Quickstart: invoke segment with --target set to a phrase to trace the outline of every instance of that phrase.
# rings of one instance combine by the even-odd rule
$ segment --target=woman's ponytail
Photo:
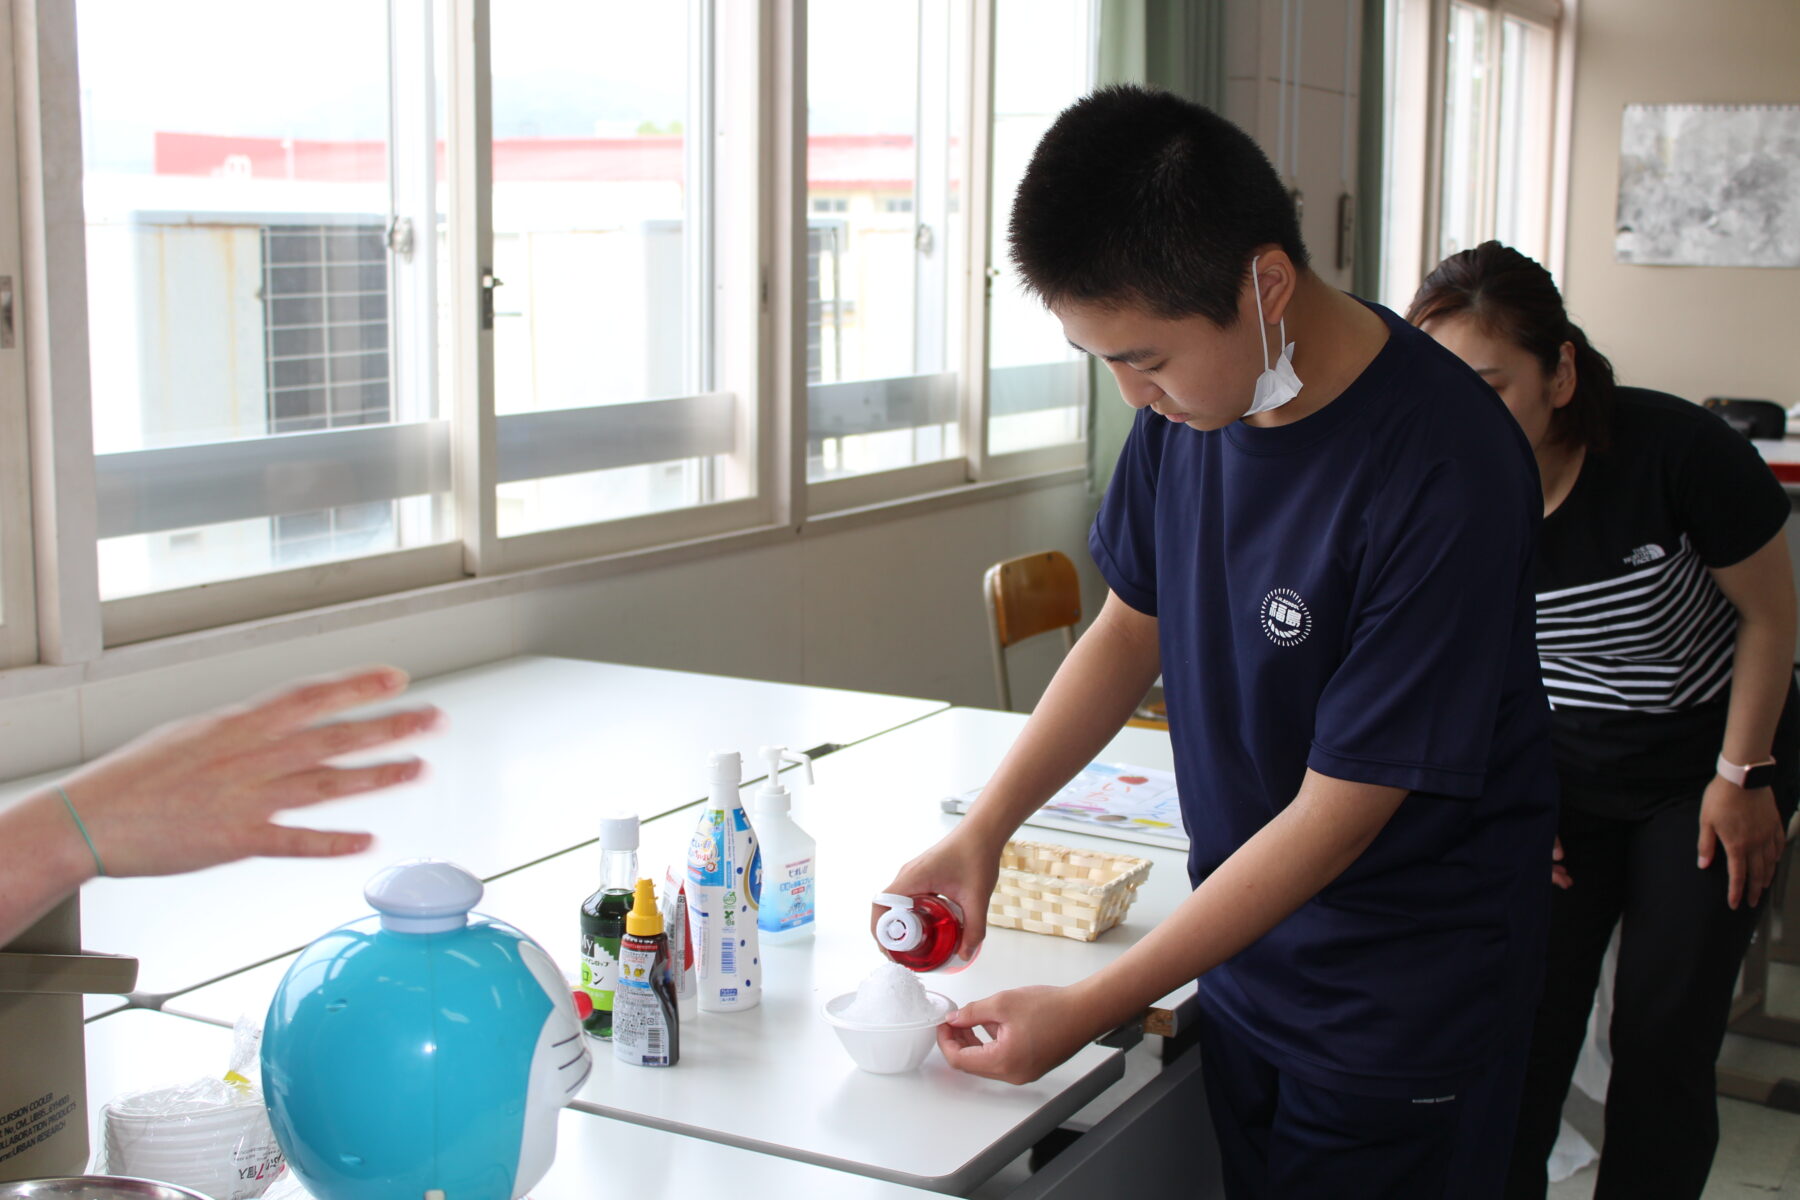
[[[1551,428],[1556,441],[1596,450],[1605,449],[1616,390],[1614,371],[1608,359],[1592,346],[1584,331],[1570,320],[1563,301],[1549,273],[1537,262],[1495,240],[1446,258],[1426,278],[1408,308],[1406,319],[1416,327],[1436,319],[1466,314],[1491,335],[1503,338],[1529,352],[1548,374],[1556,370],[1564,343],[1572,344],[1577,386],[1569,403],[1555,412]]]

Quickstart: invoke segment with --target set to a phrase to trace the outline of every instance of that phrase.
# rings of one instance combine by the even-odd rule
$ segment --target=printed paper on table
[[[1092,762],[1024,823],[1030,826],[1071,831],[1143,844],[1186,850],[1189,844],[1182,823],[1175,777],[1171,772],[1126,765]],[[978,788],[941,802],[944,812],[966,813],[982,789]]]

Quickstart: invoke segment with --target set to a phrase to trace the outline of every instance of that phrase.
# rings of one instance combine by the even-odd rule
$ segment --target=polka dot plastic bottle
[[[761,993],[760,948],[756,916],[762,864],[756,837],[740,801],[741,759],[736,752],[717,752],[709,759],[710,797],[689,846],[687,884],[697,969],[698,1007],[703,1012],[741,1011],[757,1006]]]

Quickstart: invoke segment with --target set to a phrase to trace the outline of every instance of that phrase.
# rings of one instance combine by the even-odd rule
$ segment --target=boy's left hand
[[[938,1044],[948,1064],[961,1071],[1017,1085],[1033,1082],[1067,1059],[1100,1033],[1092,1028],[1092,1009],[1079,1003],[1073,988],[1032,986],[1002,992],[964,1006],[937,1029]],[[975,1033],[976,1026],[985,1030],[993,1040],[983,1042]]]

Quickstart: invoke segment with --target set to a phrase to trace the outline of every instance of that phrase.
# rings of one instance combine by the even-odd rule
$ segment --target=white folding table
[[[795,819],[819,841],[818,935],[810,942],[764,950],[765,1002],[759,1009],[733,1015],[702,1014],[683,1028],[683,1062],[672,1070],[632,1069],[604,1059],[576,1105],[627,1121],[942,1191],[966,1192],[1106,1089],[1123,1072],[1120,1052],[1094,1045],[1030,1088],[996,1084],[955,1073],[935,1053],[919,1074],[875,1077],[856,1070],[817,1013],[825,999],[851,989],[881,960],[868,935],[869,897],[904,863],[960,820],[941,811],[938,800],[984,782],[1024,723],[1022,715],[952,708],[821,759],[814,788],[790,777]],[[1124,923],[1092,944],[997,928],[973,966],[960,974],[927,976],[927,985],[961,1003],[1016,985],[1072,982],[1106,965],[1186,897],[1185,856],[1176,850],[1027,827],[1021,836],[1141,855],[1155,864]],[[598,851],[588,846],[491,880],[479,910],[515,924],[542,942],[557,961],[573,968],[578,942],[577,907],[596,884]],[[288,963],[285,959],[169,999],[165,1009],[220,1021],[261,1013]],[[698,806],[645,823],[639,870],[660,883],[666,867],[683,861]],[[1103,751],[1107,760],[1168,769],[1168,738],[1159,731],[1126,729]],[[362,913],[360,898],[350,893],[318,929]],[[1186,1012],[1195,989],[1187,984],[1158,1007]]]
[[[942,702],[557,658],[523,656],[418,683],[399,704],[436,703],[448,717],[444,731],[404,747],[427,761],[427,775],[415,785],[319,805],[286,818],[297,824],[372,831],[378,840],[372,853],[345,859],[253,860],[177,877],[93,880],[83,891],[83,935],[87,948],[139,958],[138,992],[153,997],[186,989],[297,949],[349,911],[355,915],[363,881],[386,862],[415,857],[451,858],[486,879],[595,838],[598,818],[612,805],[625,804],[646,815],[670,811],[705,795],[707,752],[735,748],[745,753],[749,775],[758,775],[753,754],[762,743],[805,749],[824,743],[851,744],[947,707]],[[0,788],[0,805],[56,777],[46,776]]]
[[[926,1196],[916,1189],[612,1120],[570,1108],[560,1114],[556,1157],[549,1172],[530,1192],[531,1200],[590,1200],[597,1192],[625,1194],[645,1200],[683,1200],[716,1190],[720,1180],[732,1180],[734,1194],[745,1196],[826,1196],[848,1200],[904,1200]],[[229,1029],[164,1013],[133,1009],[87,1025],[87,1076],[91,1129],[104,1103],[124,1093],[172,1086],[225,1072],[233,1039]]]

